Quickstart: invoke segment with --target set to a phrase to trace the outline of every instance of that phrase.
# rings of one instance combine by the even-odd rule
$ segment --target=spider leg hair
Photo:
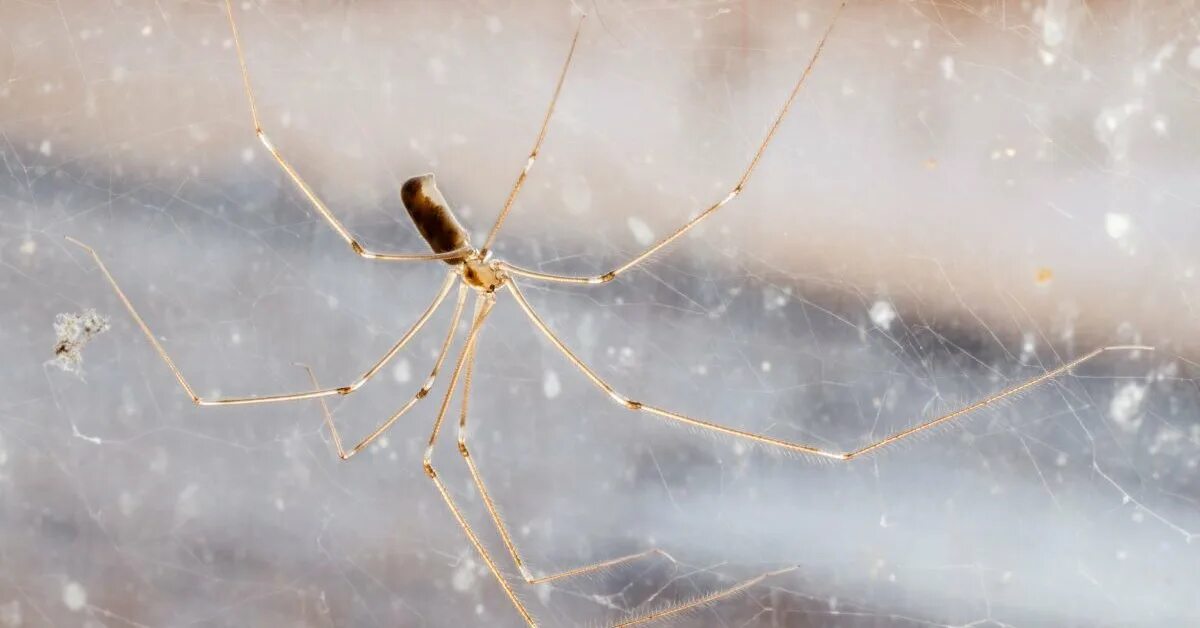
[[[648,612],[614,624],[611,628],[623,628],[663,620],[707,605],[720,600],[745,591],[769,578],[789,573],[796,570],[796,565],[785,568],[763,573],[716,592],[700,596],[680,604]]]

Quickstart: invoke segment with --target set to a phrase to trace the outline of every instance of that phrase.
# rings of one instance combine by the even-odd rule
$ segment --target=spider
[[[226,0],[226,10],[239,64],[247,105],[257,138],[325,222],[360,258],[388,262],[442,262],[450,266],[436,296],[412,326],[361,376],[347,385],[322,388],[311,368],[306,367],[312,390],[263,396],[203,398],[197,394],[130,301],[95,249],[71,237],[66,238],[90,254],[112,289],[189,398],[198,406],[232,406],[318,399],[338,457],[346,461],[367,447],[431,392],[457,334],[469,294],[475,294],[473,314],[441,400],[422,461],[423,470],[520,617],[532,627],[536,622],[445,486],[433,462],[433,453],[455,390],[462,385],[457,445],[491,520],[522,579],[528,584],[539,584],[586,574],[655,554],[671,557],[657,548],[538,577],[526,566],[468,448],[466,425],[477,341],[498,297],[507,291],[538,331],[589,381],[622,408],[795,453],[841,462],[853,460],[1047,382],[1108,351],[1152,350],[1144,346],[1108,346],[1096,349],[1033,378],[965,406],[853,450],[841,452],[761,434],[694,417],[635,400],[618,391],[576,355],[543,320],[523,294],[518,279],[594,286],[609,283],[641,264],[736,198],[744,189],[816,63],[845,4],[840,5],[746,167],[731,190],[681,226],[628,261],[607,272],[591,276],[571,276],[538,272],[493,257],[490,249],[538,157],[579,40],[585,18],[580,18],[533,147],[481,247],[475,247],[437,186],[432,173],[413,177],[401,185],[401,201],[431,253],[380,252],[364,247],[325,204],[269,138],[261,124],[231,0]],[[376,375],[424,326],[458,286],[450,327],[425,382],[400,408],[347,450],[325,402],[327,397],[351,395]],[[615,625],[626,626],[662,619],[740,592],[766,579],[796,569],[791,567],[762,574],[711,594],[668,608],[627,619]]]

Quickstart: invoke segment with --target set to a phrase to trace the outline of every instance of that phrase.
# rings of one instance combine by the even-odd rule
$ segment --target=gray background
[[[599,288],[525,285],[529,298],[582,356],[631,397],[746,428],[844,450],[1006,386],[1105,343],[1149,343],[1157,353],[1106,354],[1057,383],[859,463],[827,465],[683,429],[617,408],[581,378],[504,297],[482,339],[472,418],[475,454],[532,568],[541,573],[659,545],[679,560],[648,559],[591,579],[519,589],[543,624],[602,624],[693,597],[788,563],[800,569],[676,621],[690,626],[1175,625],[1200,621],[1197,352],[1200,30],[1195,4],[1050,2],[853,2],[747,192],[691,236],[619,282]],[[335,460],[316,405],[194,409],[84,255],[61,239],[69,234],[95,245],[201,394],[264,394],[305,388],[304,361],[331,384],[350,381],[379,355],[429,302],[441,268],[362,262],[321,222],[253,139],[222,9],[216,2],[0,2],[0,626],[518,625],[518,619],[421,472],[419,459],[437,401],[424,402],[372,450],[345,464]],[[568,3],[267,2],[239,12],[265,122],[274,139],[357,234],[378,248],[419,249],[395,192],[405,177],[430,170],[473,232],[485,231],[526,157],[578,13]],[[496,252],[546,271],[601,272],[639,251],[639,236],[663,234],[730,189],[832,12],[832,3],[580,3],[590,14],[547,144]],[[364,433],[419,386],[447,322],[447,309],[380,378],[336,407],[347,436]],[[54,314],[92,307],[112,316],[113,328],[85,349],[82,378],[51,367]],[[512,571],[453,448],[453,430],[435,460],[495,556]],[[897,313],[889,325],[872,322],[883,302]]]

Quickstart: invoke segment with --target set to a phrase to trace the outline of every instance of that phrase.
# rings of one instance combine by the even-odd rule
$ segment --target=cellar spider
[[[574,55],[583,23],[581,17],[533,146],[481,248],[474,247],[429,173],[411,178],[401,186],[401,198],[415,226],[432,251],[428,253],[375,251],[362,245],[325,204],[270,140],[260,121],[231,0],[226,0],[226,9],[255,135],[319,214],[356,255],[372,261],[401,262],[441,261],[451,266],[434,299],[412,325],[363,375],[346,385],[322,388],[311,368],[305,366],[313,388],[308,391],[260,396],[203,398],[197,394],[116,281],[95,249],[71,237],[66,238],[89,253],[126,309],[191,400],[198,406],[231,406],[318,399],[338,457],[345,461],[363,450],[429,394],[454,342],[469,293],[475,293],[473,314],[438,409],[421,464],[460,527],[522,619],[532,627],[536,622],[472,527],[435,470],[432,455],[455,391],[462,384],[457,444],[489,516],[522,579],[528,584],[539,584],[586,574],[652,555],[670,556],[656,548],[536,578],[521,556],[468,448],[466,424],[477,342],[498,295],[507,290],[536,329],[590,382],[619,406],[697,428],[809,456],[842,462],[855,459],[1043,384],[1108,351],[1151,350],[1144,346],[1108,346],[1096,349],[1040,375],[975,402],[853,450],[840,452],[748,431],[675,412],[633,399],[619,392],[575,354],[547,324],[526,299],[516,279],[587,285],[608,284],[665,248],[738,196],[744,189],[821,54],[844,3],[839,7],[740,177],[727,194],[668,235],[609,272],[590,276],[569,276],[535,271],[492,257],[490,249],[536,161]],[[354,445],[346,449],[324,399],[354,393],[381,370],[420,331],[458,285],[450,325],[427,379],[405,404]],[[624,620],[618,626],[634,625],[665,618],[740,592],[772,576],[796,569],[792,567],[766,573],[691,601]]]

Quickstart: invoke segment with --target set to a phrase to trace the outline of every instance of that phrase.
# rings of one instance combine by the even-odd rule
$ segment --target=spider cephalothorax
[[[504,273],[499,262],[491,259],[490,253],[482,253],[474,250],[462,263],[460,272],[463,279],[469,286],[486,293],[491,293],[504,286],[507,281],[507,277]]]

